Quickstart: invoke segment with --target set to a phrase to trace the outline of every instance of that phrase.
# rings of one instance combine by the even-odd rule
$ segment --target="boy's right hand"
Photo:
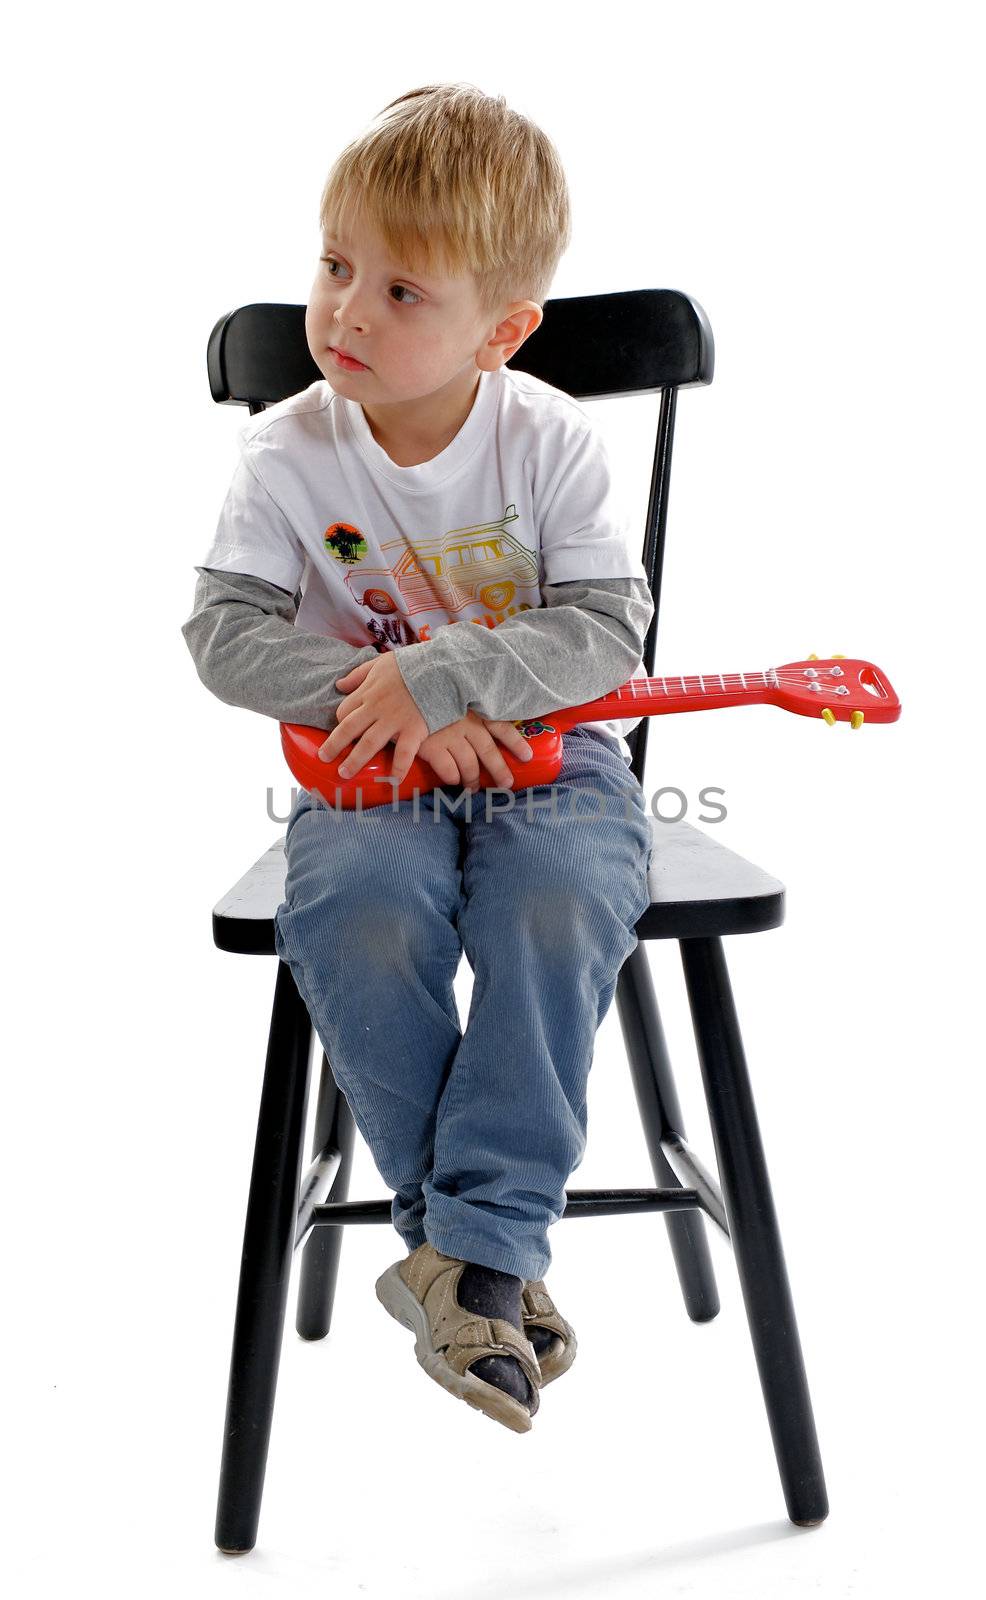
[[[501,788],[513,788],[514,776],[498,749],[497,742],[522,761],[531,757],[531,745],[512,721],[485,719],[470,709],[465,717],[438,730],[424,740],[418,748],[417,755],[427,761],[443,784],[461,784],[475,793],[480,786],[480,763]]]

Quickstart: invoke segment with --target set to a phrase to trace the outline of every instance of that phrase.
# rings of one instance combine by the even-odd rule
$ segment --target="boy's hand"
[[[427,724],[405,684],[396,663],[394,652],[386,652],[373,661],[363,663],[336,681],[336,687],[347,691],[336,712],[338,724],[320,748],[319,757],[327,761],[336,760],[347,746],[355,742],[355,747],[349,751],[339,772],[342,777],[356,776],[363,765],[392,740],[396,746],[391,772],[397,783],[403,781],[422,742],[428,735]]]
[[[478,791],[480,762],[498,785],[504,788],[513,787],[514,775],[498,751],[496,740],[521,760],[531,759],[531,746],[512,721],[484,719],[471,709],[465,717],[437,731],[425,739],[416,753],[428,762],[443,784],[461,784],[473,792]]]

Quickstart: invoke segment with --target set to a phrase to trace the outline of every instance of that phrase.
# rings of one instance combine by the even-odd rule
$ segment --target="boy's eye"
[[[399,289],[404,297],[399,303],[408,304],[414,301],[421,302],[423,298],[403,284],[394,284],[394,288]],[[334,278],[339,275],[331,270],[342,265],[336,258],[329,256],[321,256],[320,260],[327,265],[330,275]],[[411,296],[411,302],[405,297]]]

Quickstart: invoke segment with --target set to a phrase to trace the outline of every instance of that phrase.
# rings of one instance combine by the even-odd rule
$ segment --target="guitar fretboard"
[[[659,713],[663,710],[697,709],[718,705],[754,702],[764,699],[770,691],[781,687],[784,677],[775,667],[744,672],[644,677],[633,679],[607,695],[572,709],[573,720],[629,719]],[[561,719],[562,713],[556,711],[555,716]]]
[[[767,687],[780,687],[780,678],[775,668],[747,672],[683,675],[631,679],[629,683],[605,698],[633,702],[643,697],[649,699],[656,693],[672,696],[700,694],[709,695],[743,692],[755,693]]]

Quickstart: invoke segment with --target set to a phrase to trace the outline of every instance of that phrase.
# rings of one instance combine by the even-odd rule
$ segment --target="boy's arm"
[[[443,626],[429,641],[396,651],[398,668],[431,733],[465,716],[469,709],[486,718],[520,720],[596,699],[627,682],[642,659],[645,637],[655,610],[650,590],[645,578],[586,579],[541,585],[545,606],[516,614],[494,629],[466,622]]]
[[[337,726],[336,711],[344,696],[335,687],[335,681],[360,664],[378,658],[374,645],[358,647],[339,640],[295,628],[295,598],[282,588],[249,574],[199,567],[193,610],[181,629],[201,680],[221,701],[284,721],[330,730]]]

